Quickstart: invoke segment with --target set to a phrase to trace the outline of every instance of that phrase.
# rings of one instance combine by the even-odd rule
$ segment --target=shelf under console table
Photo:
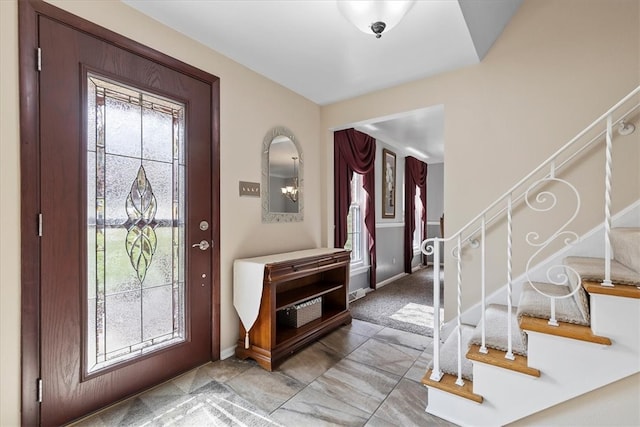
[[[350,253],[342,249],[319,248],[253,258],[241,259],[234,261],[234,305],[240,317],[240,334],[235,353],[239,359],[253,358],[266,370],[272,371],[288,356],[299,349],[340,326],[351,323],[351,316],[348,309],[348,296]],[[315,303],[321,306],[314,309],[317,317],[297,327],[278,320],[278,312]]]

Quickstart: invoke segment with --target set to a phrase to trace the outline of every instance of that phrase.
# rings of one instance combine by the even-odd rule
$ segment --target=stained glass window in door
[[[89,73],[87,79],[87,321],[85,342],[86,370],[88,374],[153,351],[184,341],[185,337],[184,295],[185,271],[184,218],[185,207],[184,104]]]

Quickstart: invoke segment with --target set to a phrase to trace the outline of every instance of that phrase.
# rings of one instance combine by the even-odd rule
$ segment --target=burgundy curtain
[[[375,220],[375,162],[376,146],[375,139],[352,128],[334,132],[334,222],[335,226],[334,237],[334,246],[338,248],[344,247],[347,239],[347,217],[351,201],[351,180],[354,172],[363,175],[363,185],[366,195],[364,214],[364,223],[368,232],[370,265],[370,287],[375,290],[376,280]]]
[[[409,274],[412,272],[411,263],[413,256],[413,237],[415,229],[415,208],[414,203],[416,191],[416,187],[420,187],[420,197],[422,204],[422,219],[424,226],[422,240],[426,239],[427,231],[426,218],[427,175],[427,164],[413,157],[405,157],[405,220],[404,253],[404,271]],[[423,263],[427,262],[423,254]]]

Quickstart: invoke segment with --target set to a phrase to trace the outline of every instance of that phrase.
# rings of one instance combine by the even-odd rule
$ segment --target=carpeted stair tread
[[[458,346],[457,342],[458,329],[456,328],[449,336],[440,348],[440,370],[444,373],[452,375],[457,377],[458,373]],[[462,377],[468,380],[473,380],[472,363],[465,356],[469,348],[469,342],[474,331],[474,327],[469,325],[462,324],[461,331],[462,373]],[[433,367],[433,362],[430,362],[427,368],[430,369]]]
[[[503,305],[491,304],[486,308],[485,317],[486,326],[485,337],[485,346],[491,348],[507,352],[508,348],[508,322],[511,322],[512,353],[518,354],[526,356],[527,352],[526,345],[518,325],[515,309],[509,314],[507,306]],[[480,323],[475,329],[470,341],[470,345],[482,345],[482,331]]]
[[[464,385],[460,386],[456,384],[457,376],[444,373],[440,381],[436,381],[429,379],[433,370],[429,369],[421,381],[423,385],[439,389],[479,403],[483,403],[483,397],[477,394],[473,393],[473,382],[470,380],[465,380]]]
[[[471,345],[466,357],[471,360],[496,366],[536,377],[540,377],[540,371],[537,369],[529,367],[527,357],[519,354],[514,354],[514,360],[511,360],[505,357],[506,352],[492,348],[487,348],[487,354],[480,352],[480,345]]]
[[[614,259],[623,265],[639,274],[640,274],[640,228],[615,228],[611,230],[610,238]]]
[[[583,286],[586,291],[590,294],[599,294],[606,295],[629,298],[640,299],[640,288],[635,285],[630,285],[616,284],[612,287],[602,286],[600,282],[583,281]]]
[[[581,257],[566,257],[564,260],[564,265],[573,269],[579,274],[582,280],[593,281],[602,281],[604,278],[605,266],[605,262],[604,258]],[[619,262],[614,259],[611,262],[611,281],[615,283],[633,285],[640,285],[640,273],[635,271]],[[577,285],[577,279],[574,274],[568,274],[572,285]]]
[[[524,316],[520,318],[520,326],[521,330],[538,332],[568,338],[605,345],[611,345],[611,340],[606,337],[594,335],[590,327],[586,326],[562,322],[558,322],[560,326],[553,326],[549,325],[547,320],[533,317]]]
[[[535,290],[531,283],[523,283],[522,291],[517,311],[517,317],[519,322],[523,316],[533,317],[548,320],[551,318],[550,302],[550,298]],[[584,316],[584,312],[588,313],[588,307],[580,309],[574,297],[556,298],[556,319],[562,322],[588,326],[590,320]],[[561,297],[568,295],[571,291],[568,285],[556,285],[549,283],[537,282],[533,282],[536,288],[548,295]]]

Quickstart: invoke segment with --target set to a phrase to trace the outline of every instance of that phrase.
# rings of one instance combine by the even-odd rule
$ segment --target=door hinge
[[[43,380],[40,378],[38,378],[37,383],[37,401],[38,403],[42,403],[43,401]]]
[[[38,216],[38,228],[37,233],[38,231],[38,237],[42,237],[43,235],[43,217],[42,213],[39,213]]]
[[[36,68],[37,66],[37,71],[41,71],[42,63],[42,52],[40,47],[38,47],[37,50],[37,63]]]

